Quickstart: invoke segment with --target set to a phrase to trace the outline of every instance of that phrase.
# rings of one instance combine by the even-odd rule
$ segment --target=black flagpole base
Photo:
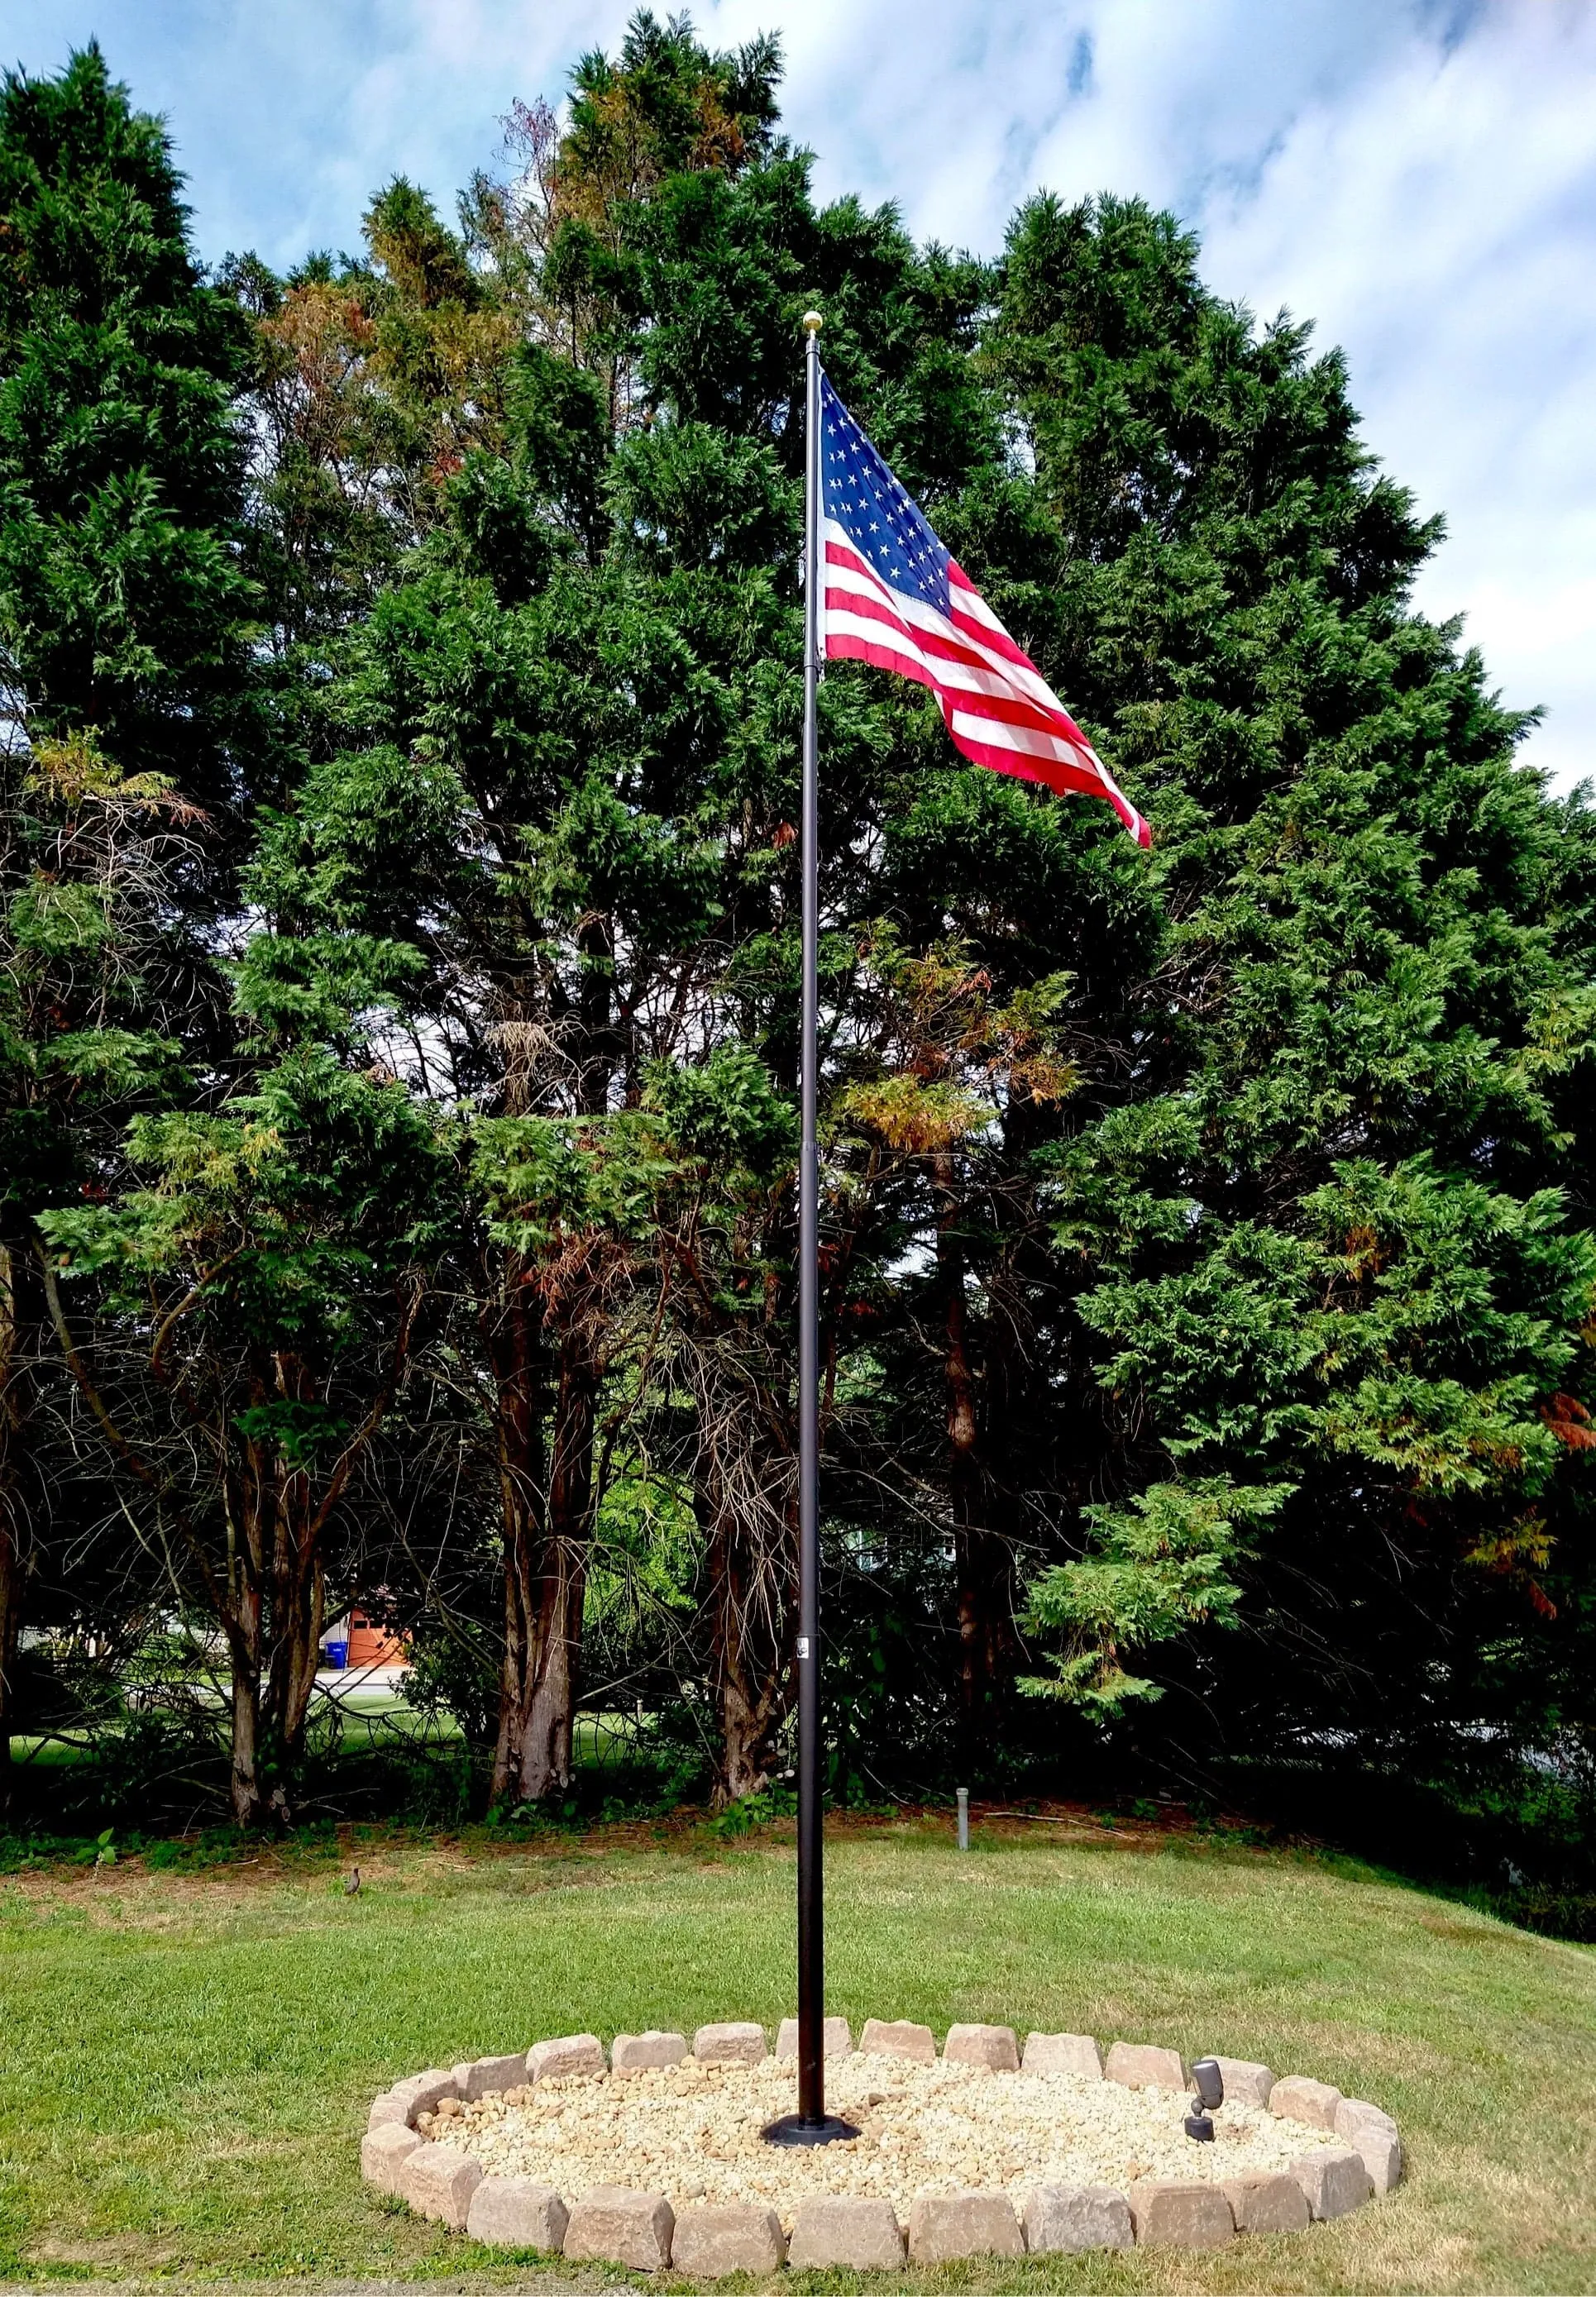
[[[798,2112],[781,2117],[764,2128],[761,2134],[763,2140],[774,2145],[789,2148],[823,2145],[856,2137],[860,2134],[855,2127],[839,2117],[827,2115],[811,2119]]]

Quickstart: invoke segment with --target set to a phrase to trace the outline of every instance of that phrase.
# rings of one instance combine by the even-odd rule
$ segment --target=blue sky
[[[777,28],[787,47],[786,125],[817,152],[819,189],[897,201],[917,233],[991,251],[1015,202],[1032,189],[1135,191],[1175,208],[1202,232],[1210,282],[1268,315],[1287,305],[1345,349],[1370,444],[1451,531],[1419,594],[1430,613],[1461,613],[1507,702],[1549,711],[1527,751],[1567,784],[1596,767],[1596,0],[701,0],[692,13],[717,45]],[[618,37],[628,0],[0,0],[0,56],[46,71],[93,34],[141,104],[168,116],[190,185],[197,238],[206,258],[250,245],[281,264],[316,246],[353,247],[370,190],[399,170],[448,200],[473,167],[494,159],[498,119],[514,96],[557,95],[574,55]]]

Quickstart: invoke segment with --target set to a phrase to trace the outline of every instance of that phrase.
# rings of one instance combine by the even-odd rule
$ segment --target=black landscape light
[[[1193,2062],[1191,2073],[1196,2093],[1192,2100],[1192,2111],[1185,2117],[1184,2127],[1187,2136],[1197,2142],[1209,2143],[1214,2140],[1214,2128],[1211,2116],[1212,2111],[1223,2104],[1224,2095],[1223,2078],[1217,2060],[1205,2058]]]

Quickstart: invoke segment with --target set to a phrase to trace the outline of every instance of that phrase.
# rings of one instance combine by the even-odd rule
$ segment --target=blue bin
[[[342,1670],[348,1666],[349,1645],[346,1639],[328,1640],[325,1647],[326,1662],[330,1668]]]

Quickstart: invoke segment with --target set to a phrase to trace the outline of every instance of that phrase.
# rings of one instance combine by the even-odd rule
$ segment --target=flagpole
[[[825,2112],[823,1833],[819,1722],[819,1432],[818,1043],[819,846],[817,706],[821,642],[819,313],[806,315],[804,604],[804,682],[801,843],[802,902],[801,1134],[799,1181],[799,1608],[796,1656],[798,1693],[798,1858],[797,1862],[798,2112],[770,2124],[763,2135],[776,2145],[813,2145],[858,2135],[852,2126]]]

